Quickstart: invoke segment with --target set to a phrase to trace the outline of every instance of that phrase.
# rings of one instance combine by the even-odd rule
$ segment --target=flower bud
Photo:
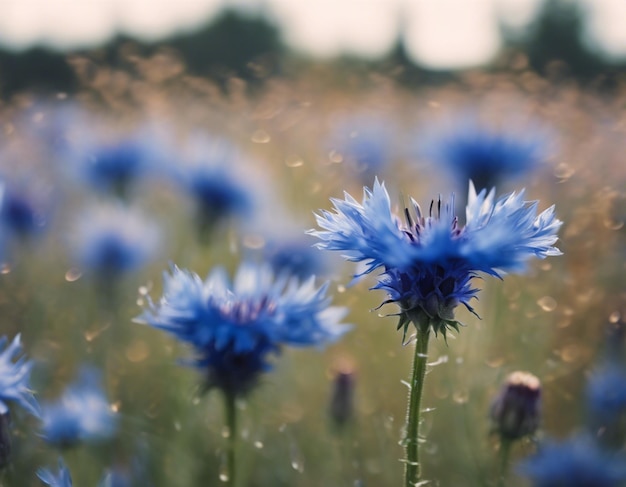
[[[541,388],[539,378],[527,372],[516,371],[509,375],[491,406],[490,414],[494,430],[503,440],[515,440],[534,433],[539,426],[540,416],[540,404]]]
[[[336,372],[334,380],[329,412],[332,420],[336,426],[341,427],[347,423],[353,416],[354,410],[354,397],[355,375],[352,369],[346,367]]]

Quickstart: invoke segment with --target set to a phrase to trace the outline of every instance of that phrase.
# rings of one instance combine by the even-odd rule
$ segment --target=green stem
[[[228,486],[235,487],[236,460],[236,454],[235,456],[237,439],[236,418],[236,395],[226,392],[224,394],[225,403],[226,423],[228,430],[228,440],[226,466],[227,479],[226,480]]]
[[[421,419],[421,411],[420,406],[427,362],[428,345],[430,332],[429,326],[414,322],[417,329],[417,337],[414,356],[412,377],[410,385],[410,393],[407,414],[407,425],[405,441],[406,458],[405,473],[405,487],[415,487],[421,479],[421,467],[419,455],[419,431]]]
[[[502,439],[500,446],[500,458],[498,476],[498,487],[504,487],[507,475],[509,461],[512,441],[506,439]]]

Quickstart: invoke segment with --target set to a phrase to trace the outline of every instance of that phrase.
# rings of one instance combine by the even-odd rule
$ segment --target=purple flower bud
[[[491,406],[490,414],[494,430],[502,439],[515,440],[534,433],[539,426],[540,416],[540,407],[541,387],[539,379],[528,372],[516,371],[509,375]]]

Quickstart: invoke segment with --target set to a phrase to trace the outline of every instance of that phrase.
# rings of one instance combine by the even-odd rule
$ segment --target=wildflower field
[[[129,57],[124,71],[99,67],[84,59],[73,60],[84,84],[78,94],[19,95],[0,104],[0,251],[0,484],[4,486],[152,486],[159,487],[372,486],[623,486],[626,481],[626,367],[624,352],[626,217],[626,84],[605,92],[523,71],[501,74],[469,73],[448,84],[407,89],[383,74],[367,73],[341,78],[322,67],[252,85],[235,78],[222,86],[186,74],[184,68],[164,52],[149,59]]]

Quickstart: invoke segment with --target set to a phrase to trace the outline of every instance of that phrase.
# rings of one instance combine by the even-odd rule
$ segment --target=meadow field
[[[39,418],[2,394],[11,411],[9,434],[12,452],[0,474],[0,486],[43,486],[36,473],[42,467],[55,472],[61,456],[77,485],[181,487],[233,485],[240,487],[403,486],[407,390],[415,344],[397,328],[396,304],[381,305],[386,292],[375,289],[378,270],[352,281],[363,268],[313,246],[320,240],[305,232],[319,228],[314,215],[333,208],[330,198],[343,200],[345,191],[361,202],[364,188],[383,181],[398,215],[411,196],[426,210],[431,201],[456,195],[456,213],[464,223],[468,180],[445,164],[447,139],[486,132],[505,135],[532,153],[532,164],[515,174],[492,174],[497,197],[526,188],[524,199],[538,202],[539,213],[553,205],[561,225],[556,245],[563,255],[529,261],[527,270],[497,278],[481,275],[471,282],[481,290],[471,302],[478,317],[459,305],[454,316],[465,326],[431,339],[422,405],[421,452],[424,486],[531,486],[516,466],[547,438],[563,439],[590,429],[589,383],[620,339],[625,310],[626,200],[626,82],[606,92],[565,79],[546,79],[522,68],[503,74],[469,72],[446,84],[404,87],[387,74],[367,72],[339,73],[315,65],[296,76],[265,79],[259,86],[234,78],[222,86],[189,75],[167,51],[148,59],[129,56],[126,69],[112,70],[78,58],[73,61],[83,85],[78,94],[19,95],[0,103],[0,173],[3,183],[1,218],[0,334],[10,341],[20,333],[25,357],[33,363],[29,384],[41,409]],[[327,296],[348,312],[340,322],[352,325],[329,343],[310,347],[281,346],[251,390],[236,397],[237,430],[228,431],[220,384],[205,391],[210,375],[189,364],[194,348],[136,319],[163,296],[163,276],[174,265],[205,277],[218,266],[232,276],[243,261],[272,266],[276,275],[294,274],[300,283],[314,274],[316,287],[328,281]],[[510,372],[532,372],[541,382],[540,428],[513,443],[503,484],[499,435],[490,414],[491,404]],[[86,433],[64,438],[70,419],[56,417],[49,408],[82,373],[109,405]],[[231,432],[236,435],[237,479],[229,478],[227,467]],[[91,404],[88,400],[66,415],[89,415]],[[123,242],[118,250],[105,250],[110,239]],[[109,169],[98,169],[100,161],[113,161]]]

